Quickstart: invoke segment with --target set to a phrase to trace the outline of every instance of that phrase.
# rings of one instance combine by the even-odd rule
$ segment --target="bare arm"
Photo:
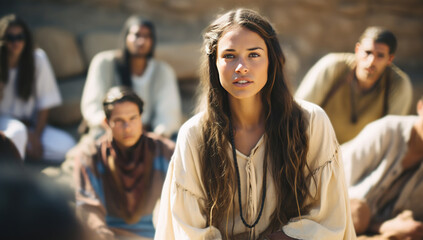
[[[414,219],[411,211],[408,210],[401,213],[394,218],[386,221],[380,224],[373,224],[370,229],[383,235],[398,237],[396,238],[400,239],[408,239],[415,240],[423,238],[423,223]]]
[[[39,111],[37,117],[34,128],[28,131],[28,137],[27,152],[29,157],[37,159],[41,158],[43,154],[43,149],[41,140],[41,136],[45,127],[47,123],[48,113],[49,109],[44,109]]]
[[[49,110],[47,109],[43,109],[38,112],[37,120],[36,121],[34,131],[35,134],[40,137],[47,123],[47,121]]]

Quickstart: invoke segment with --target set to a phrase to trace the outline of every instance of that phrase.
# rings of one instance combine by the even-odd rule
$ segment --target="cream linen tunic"
[[[306,117],[310,123],[307,130],[310,137],[310,144],[308,156],[308,163],[316,179],[317,185],[310,183],[310,191],[317,199],[310,212],[301,219],[293,219],[282,229],[288,236],[299,239],[323,239],[327,240],[352,239],[356,238],[350,214],[350,210],[342,163],[339,153],[338,144],[328,118],[321,108],[308,102],[300,102]],[[185,123],[179,133],[175,152],[171,161],[162,193],[156,231],[155,239],[222,239],[226,237],[226,225],[217,227],[207,225],[207,218],[200,212],[204,207],[206,195],[201,179],[199,147],[201,143],[202,114],[198,114]],[[243,212],[247,222],[251,224],[256,218],[260,209],[265,142],[263,136],[252,150],[250,156],[245,156],[237,150],[237,155],[240,174]],[[262,216],[255,228],[254,234],[256,239],[268,226],[276,206],[274,190],[274,183],[269,170],[267,176],[266,197]],[[239,214],[238,197],[235,197],[234,219],[229,220],[228,233],[230,237],[232,224],[234,224],[234,235],[248,231],[241,221]],[[230,147],[228,146],[228,155],[232,156]]]
[[[182,114],[181,101],[176,76],[173,69],[165,62],[153,59],[149,59],[146,69],[142,76],[131,76],[132,88],[144,102],[142,117],[142,123],[151,125],[153,131],[160,135],[162,134],[169,136],[178,131],[182,120]],[[121,80],[115,64],[116,55],[116,51],[112,50],[108,50],[97,54],[91,61],[81,99],[81,112],[90,127],[97,128],[104,120],[105,116],[102,103],[108,90],[112,87],[121,85]]]
[[[355,88],[351,89],[351,85],[345,82],[332,94],[323,107],[325,99],[334,85],[348,77],[354,69],[356,65],[356,59],[354,54],[348,53],[333,53],[327,55],[320,60],[311,68],[302,81],[295,95],[298,98],[315,103],[322,107],[329,117],[337,136],[338,141],[342,144],[354,138],[367,124],[384,116],[383,106],[387,83],[388,75],[390,80],[388,96],[388,105],[387,114],[400,115],[407,115],[411,107],[413,91],[409,76],[393,64],[387,68],[380,80],[371,89],[364,91]],[[352,102],[353,97],[357,117],[357,122],[351,122]]]

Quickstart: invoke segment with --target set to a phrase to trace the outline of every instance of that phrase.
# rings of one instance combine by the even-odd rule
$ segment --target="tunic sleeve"
[[[181,108],[181,100],[178,87],[177,82],[176,76],[173,70],[170,66],[163,62],[157,62],[158,69],[156,70],[154,82],[154,117],[152,120],[153,131],[161,135],[162,133],[166,136],[170,136],[178,131],[181,124],[182,115]]]
[[[103,109],[102,103],[106,93],[113,84],[114,73],[113,56],[113,52],[107,51],[109,52],[102,52],[96,55],[91,62],[88,72],[85,84],[82,95],[81,102],[81,112],[84,118],[88,123],[89,126],[99,126],[104,119],[105,115]]]
[[[218,229],[212,226],[207,226],[207,221],[206,217],[201,210],[204,205],[205,197],[199,174],[198,138],[186,132],[186,124],[180,131],[175,151],[170,164],[162,192],[158,220],[156,231],[155,239],[169,240],[174,239],[189,239],[193,240],[198,239],[222,239],[221,235]]]
[[[349,187],[354,185],[363,180],[363,176],[374,169],[380,162],[383,158],[383,153],[387,150],[385,150],[389,145],[389,126],[390,116],[388,116],[370,123],[352,140],[342,145],[341,148],[343,156],[343,161],[345,168],[346,182]]]
[[[301,82],[295,94],[295,97],[301,99],[312,102],[320,106],[336,80],[337,73],[339,69],[338,65],[341,63],[338,58],[340,58],[335,54],[329,54],[324,57],[317,62],[307,73]]]
[[[61,104],[62,99],[61,98],[60,92],[58,88],[55,76],[47,56],[42,49],[35,49],[36,73],[36,107],[38,110],[42,110],[51,108]]]
[[[313,183],[310,184],[312,193],[314,192],[319,199],[308,214],[291,220],[287,225],[283,227],[283,231],[289,236],[298,239],[311,239],[315,240],[320,239],[330,240],[347,239],[355,239],[355,233],[350,214],[349,200],[342,171],[342,164],[340,161],[338,153],[335,153],[334,157],[318,170],[315,174],[317,186]]]
[[[308,159],[307,160],[315,180],[311,179],[309,185],[310,193],[314,200],[310,198],[306,203],[312,203],[310,213],[297,218],[291,219],[289,223],[283,227],[283,231],[289,236],[298,239],[323,239],[327,240],[352,239],[356,239],[355,231],[353,226],[350,209],[349,200],[345,179],[342,160],[337,141],[332,127],[328,118],[322,109],[316,106],[313,108],[310,118],[309,134],[310,141]]]
[[[413,98],[413,94],[412,85],[410,80],[407,74],[402,71],[394,65],[392,65],[392,82],[393,80],[392,86],[390,89],[388,104],[388,115],[405,115],[409,114],[412,103]]]

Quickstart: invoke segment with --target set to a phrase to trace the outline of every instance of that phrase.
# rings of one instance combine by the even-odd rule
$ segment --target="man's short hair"
[[[394,34],[390,31],[384,28],[376,26],[370,26],[372,27],[368,27],[360,37],[359,41],[360,43],[363,39],[368,38],[372,39],[374,42],[379,43],[383,43],[387,45],[388,45],[390,54],[394,54],[396,50],[397,46],[397,40]]]
[[[123,86],[116,86],[118,87],[113,87],[109,89],[109,90],[106,94],[105,98],[103,102],[103,109],[106,116],[107,120],[109,120],[111,116],[111,112],[112,112],[116,103],[129,102],[135,103],[138,107],[140,114],[142,114],[143,110],[143,104],[144,104],[140,97],[131,89],[127,87]]]

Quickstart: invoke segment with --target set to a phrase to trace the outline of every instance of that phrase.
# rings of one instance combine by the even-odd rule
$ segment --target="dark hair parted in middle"
[[[129,102],[135,103],[137,106],[139,110],[140,114],[142,114],[143,110],[143,104],[144,104],[141,98],[131,89],[127,87],[123,86],[117,86],[109,89],[109,90],[106,94],[105,98],[103,102],[103,109],[105,113],[107,120],[109,120],[111,116],[111,112],[112,112],[116,103]]]
[[[6,44],[7,41],[6,36],[7,31],[10,27],[14,27],[16,26],[21,28],[24,36],[24,47],[19,58],[17,69],[17,80],[16,84],[17,94],[22,100],[27,101],[33,92],[35,87],[35,73],[34,50],[34,45],[31,33],[28,26],[21,18],[14,14],[10,14],[5,16],[0,19],[0,82],[7,83],[9,77],[9,73],[8,52]]]
[[[219,74],[216,64],[218,41],[227,31],[235,27],[242,27],[258,34],[264,41],[268,50],[268,61],[267,82],[261,91],[261,95],[265,114],[265,135],[267,162],[275,184],[277,206],[271,220],[271,227],[275,229],[285,224],[292,218],[307,213],[309,208],[305,203],[306,196],[310,196],[308,183],[311,177],[304,174],[308,168],[306,158],[309,146],[308,136],[306,132],[308,122],[300,107],[294,100],[283,71],[285,59],[275,32],[269,21],[264,18],[254,11],[245,9],[238,9],[229,12],[219,17],[207,28],[204,34],[204,59],[202,69],[203,94],[207,101],[206,112],[204,117],[202,153],[201,160],[202,181],[206,189],[207,197],[204,213],[208,216],[209,224],[215,226],[227,222],[229,215],[229,210],[237,190],[234,167],[226,150],[230,146],[229,135],[230,110],[227,91],[220,85]]]
[[[131,55],[127,48],[126,39],[130,29],[133,26],[142,26],[147,27],[150,31],[152,42],[151,51],[145,56],[149,59],[153,57],[155,49],[156,41],[156,37],[155,28],[153,22],[136,15],[133,15],[127,19],[121,31],[119,42],[119,52],[117,58],[117,69],[121,79],[123,85],[130,87],[132,87],[131,77],[131,73],[130,60]]]

